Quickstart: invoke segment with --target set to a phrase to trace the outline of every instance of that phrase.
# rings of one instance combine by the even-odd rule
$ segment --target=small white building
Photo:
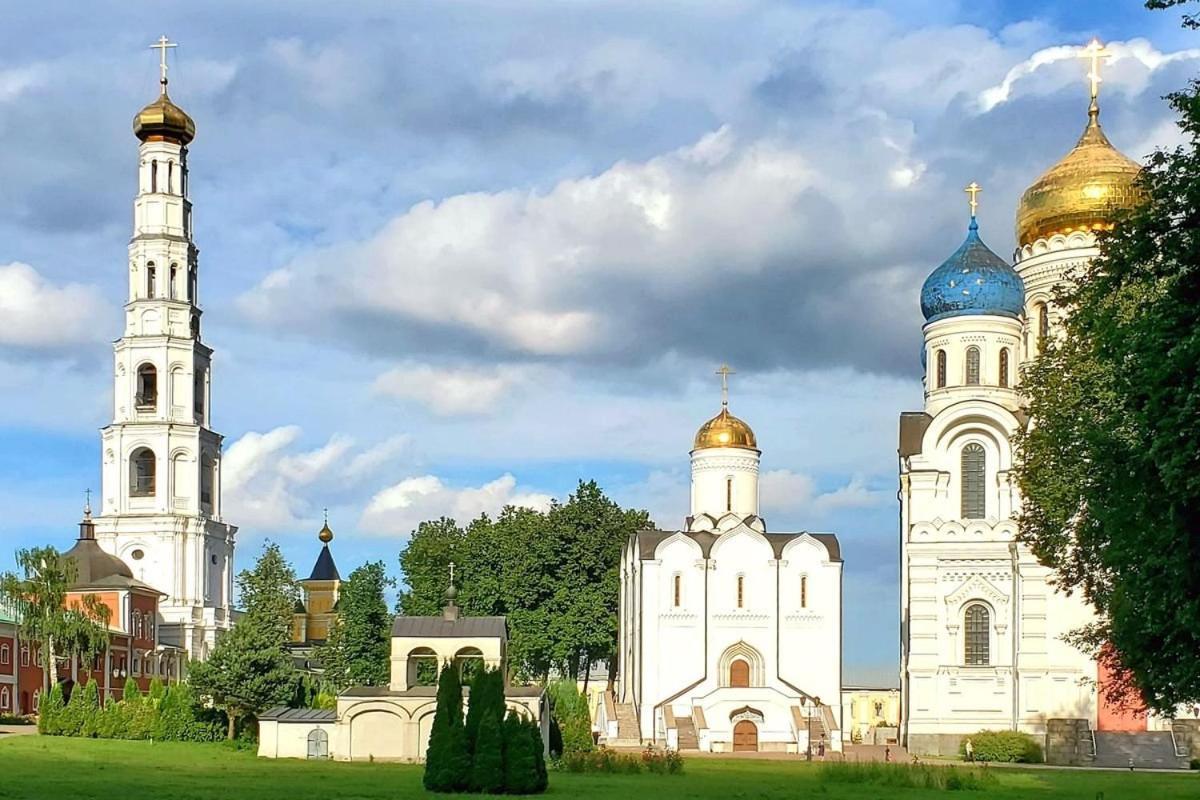
[[[830,533],[770,533],[759,513],[759,450],[752,428],[728,412],[727,391],[721,412],[699,428],[692,451],[691,512],[682,531],[647,530],[633,535],[624,547],[621,565],[618,692],[601,706],[598,724],[606,741],[616,744],[652,744],[681,750],[806,752],[811,737],[814,752],[822,741],[832,750],[841,750],[841,615],[842,563],[838,539]]]
[[[468,673],[478,666],[503,669],[506,665],[507,631],[505,617],[462,617],[451,585],[441,617],[395,617],[391,641],[391,675],[389,685],[353,687],[339,694],[336,710],[275,708],[259,716],[259,756],[274,758],[330,758],[338,760],[423,761],[436,709],[437,678],[441,668],[453,668]],[[548,740],[549,715],[545,691],[541,686],[509,687],[505,691],[506,705],[524,717],[540,722],[544,741]],[[464,687],[464,702],[469,693]]]

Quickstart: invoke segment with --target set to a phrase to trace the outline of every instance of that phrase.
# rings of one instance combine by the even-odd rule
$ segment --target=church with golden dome
[[[1114,148],[1101,126],[1098,96],[1101,47],[1096,42],[1083,51],[1091,60],[1091,101],[1082,135],[1071,150],[1036,179],[1022,195],[1016,213],[1017,248],[1011,263],[984,245],[975,211],[979,186],[969,185],[971,211],[966,241],[929,275],[920,292],[923,325],[924,408],[899,415],[901,619],[901,743],[915,754],[955,755],[964,738],[982,729],[1017,730],[1058,742],[1060,733],[1146,730],[1154,722],[1109,705],[1104,696],[1107,676],[1093,657],[1068,644],[1065,635],[1093,620],[1092,610],[1078,597],[1057,592],[1053,575],[1017,537],[1021,498],[1012,473],[1015,457],[1014,438],[1029,422],[1020,384],[1021,366],[1035,359],[1043,341],[1058,334],[1067,309],[1055,306],[1055,289],[1098,255],[1097,234],[1112,229],[1123,213],[1139,203],[1138,164]]]
[[[600,707],[597,723],[604,741],[613,745],[670,747],[682,751],[812,753],[841,750],[841,621],[842,562],[838,538],[830,533],[770,531],[759,510],[759,443],[750,425],[729,412],[728,367],[721,367],[722,399],[721,410],[698,429],[691,447],[691,509],[680,530],[644,530],[633,535],[622,550],[619,622],[619,669],[617,695]]]

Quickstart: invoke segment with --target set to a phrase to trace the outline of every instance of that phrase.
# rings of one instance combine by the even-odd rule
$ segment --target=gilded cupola
[[[168,68],[166,58],[167,50],[176,47],[164,36],[151,48],[160,49],[160,84],[161,88],[159,97],[139,111],[133,120],[133,131],[142,142],[153,141],[167,141],[183,146],[187,145],[195,138],[195,124],[189,115],[178,106],[172,102],[167,93],[168,80],[167,73]]]
[[[728,409],[728,377],[733,371],[724,365],[718,373],[722,376],[722,408],[720,412],[701,426],[695,436],[693,450],[716,448],[736,448],[758,450],[755,434],[747,423],[731,414]]]
[[[1108,139],[1099,122],[1098,88],[1100,80],[1098,70],[1103,49],[1095,42],[1086,49],[1093,59],[1093,69],[1089,76],[1092,83],[1092,98],[1087,126],[1076,145],[1066,156],[1040,176],[1022,195],[1017,211],[1016,236],[1020,247],[1053,235],[1110,230],[1119,215],[1140,203],[1144,194],[1137,183],[1140,165],[1117,150]]]

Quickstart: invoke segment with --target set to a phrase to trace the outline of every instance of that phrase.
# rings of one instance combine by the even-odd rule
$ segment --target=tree
[[[122,702],[135,702],[140,701],[142,696],[139,688],[136,682],[133,678],[126,678],[123,689]]]
[[[295,572],[283,556],[278,544],[267,541],[253,569],[241,571],[237,579],[240,600],[246,616],[255,616],[264,629],[273,632],[281,646],[290,640],[293,615],[296,605],[300,598]]]
[[[447,663],[442,669],[439,677],[435,715],[431,728],[423,779],[424,786],[428,791],[443,792],[455,792],[466,788],[469,781],[471,763],[467,748],[462,708],[462,689],[457,670]]]
[[[593,745],[590,711],[586,697],[578,691],[575,681],[568,679],[561,679],[550,683],[548,690],[551,700],[553,718],[557,723],[561,736],[561,753],[565,754],[592,751]]]
[[[68,603],[68,592],[76,582],[77,566],[73,560],[65,557],[52,546],[19,550],[15,557],[20,574],[9,572],[0,575],[0,602],[14,613],[20,638],[39,647],[42,653],[43,694],[49,693],[58,660],[67,656],[89,659],[106,649],[109,643],[108,626],[111,611],[93,594],[72,597]]]
[[[43,735],[57,735],[61,734],[62,716],[65,706],[62,685],[56,682],[47,696],[39,703],[38,726],[38,732]]]
[[[504,716],[505,712],[504,681],[502,672],[498,669],[478,669],[472,679],[468,701],[468,708],[464,725],[466,737],[468,754],[476,753],[476,743],[482,719],[489,711],[495,717],[498,727]]]
[[[354,570],[340,588],[337,618],[332,626],[328,640],[317,652],[317,658],[323,667],[325,677],[340,690],[354,685],[378,686],[386,684],[390,677],[390,631],[392,619],[385,598],[385,590],[396,583],[387,576],[383,562],[370,562]]]
[[[399,609],[409,615],[435,615],[441,607],[451,560],[456,564],[462,587],[458,599],[466,615],[503,615],[508,619],[508,664],[519,677],[545,679],[553,672],[577,677],[595,660],[607,659],[615,667],[620,550],[630,534],[650,523],[645,512],[623,510],[606,497],[595,482],[581,482],[566,504],[556,504],[546,513],[526,508],[506,507],[495,520],[482,515],[464,529],[448,518],[421,524],[399,558],[408,587],[400,596]]]
[[[535,744],[530,728],[515,711],[510,710],[503,726],[505,781],[506,791],[511,794],[531,794],[544,791],[545,787],[539,766],[539,758],[541,753],[540,736]]]
[[[1165,9],[1190,3],[1196,0],[1147,0],[1146,7],[1152,9]],[[1182,19],[1182,23],[1185,27],[1192,28],[1200,28],[1200,17],[1193,15],[1184,15]]]
[[[503,792],[505,788],[505,772],[503,752],[503,736],[500,722],[495,711],[489,708],[480,719],[476,744],[472,759],[470,786],[472,791],[495,794]]]
[[[1076,641],[1102,657],[1112,654],[1125,675],[1113,684],[1109,699],[1120,700],[1126,684],[1135,687],[1150,708],[1168,714],[1179,703],[1200,701],[1200,671],[1195,668],[1200,647],[1200,236],[1200,82],[1169,98],[1187,142],[1174,151],[1153,154],[1139,179],[1148,200],[1100,239],[1100,255],[1062,290],[1055,302],[1070,310],[1062,338],[1052,337],[1022,379],[1032,424],[1017,437],[1017,478],[1024,500],[1019,532],[1041,561],[1055,569],[1062,588],[1080,593],[1098,612],[1098,622],[1076,633]],[[1151,2],[1154,8],[1176,3]]]
[[[214,706],[225,711],[228,718],[227,737],[233,740],[238,721],[246,716],[286,702],[292,692],[294,670],[291,659],[281,648],[276,629],[267,621],[265,625],[259,618],[247,615],[219,639],[208,660],[193,665],[189,679],[196,693],[211,700]]]

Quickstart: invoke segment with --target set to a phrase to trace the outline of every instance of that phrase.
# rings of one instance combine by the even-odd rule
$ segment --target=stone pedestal
[[[1089,766],[1095,759],[1092,751],[1090,725],[1087,719],[1048,719],[1045,752],[1045,760],[1047,764],[1066,766]]]

